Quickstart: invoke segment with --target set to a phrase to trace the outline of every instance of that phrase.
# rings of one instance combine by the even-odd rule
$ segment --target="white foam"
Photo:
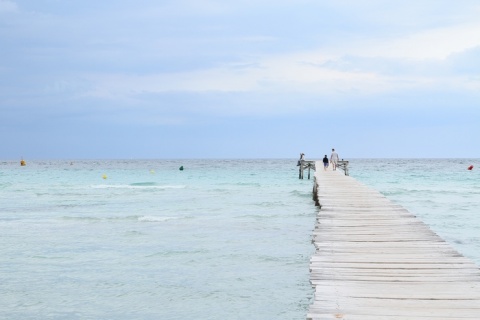
[[[162,222],[174,219],[178,219],[179,218],[171,217],[170,217],[152,216],[140,216],[139,218],[138,216],[138,221],[145,222]]]

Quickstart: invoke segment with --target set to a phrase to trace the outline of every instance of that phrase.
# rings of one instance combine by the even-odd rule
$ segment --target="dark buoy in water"
[[[182,166],[178,169],[181,171],[185,170],[184,169],[184,167]]]
[[[466,169],[471,170],[475,167],[472,165],[471,165]]]

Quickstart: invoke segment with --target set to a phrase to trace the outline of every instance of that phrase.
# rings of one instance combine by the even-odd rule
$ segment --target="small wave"
[[[236,183],[230,183],[230,185],[239,186],[248,186],[261,187],[261,184],[260,183],[252,182],[238,182]]]
[[[196,250],[170,250],[157,252],[149,255],[144,256],[147,258],[163,257],[184,256],[200,255],[204,255],[210,252],[211,251],[204,249],[200,249]]]
[[[157,183],[153,182],[140,182],[136,183],[131,183],[130,186],[157,186]]]
[[[312,197],[312,193],[310,192],[306,192],[295,190],[291,191],[290,190],[290,194],[293,196],[302,197]]]
[[[64,220],[76,221],[80,221],[95,222],[101,221],[102,219],[98,217],[93,217],[87,216],[83,217],[79,216],[64,216],[60,218]]]
[[[125,232],[124,235],[128,237],[134,237],[147,235],[145,233],[135,230],[130,230],[132,231]]]
[[[47,256],[39,255],[35,255],[30,257],[34,259],[49,260],[64,260],[69,258],[65,256]]]
[[[175,219],[179,219],[175,217],[170,217],[152,216],[140,216],[136,218],[138,219],[136,220],[143,222],[163,222]]]
[[[83,216],[85,217],[77,216],[65,216],[61,218],[64,220],[76,221],[91,222],[112,222],[125,220],[145,222],[163,222],[176,219],[184,218],[186,217],[168,217],[162,216],[146,215],[141,216],[135,216],[101,217]]]
[[[257,205],[261,207],[271,207],[275,208],[282,207],[286,206],[286,204],[282,202],[278,201],[274,202],[269,202],[265,201],[265,202],[258,203]]]
[[[243,219],[247,218],[256,219],[274,219],[282,216],[278,214],[245,214],[247,215],[242,215],[234,217],[236,219]]]
[[[91,188],[98,189],[161,189],[159,190],[168,189],[182,189],[187,187],[184,185],[159,185],[152,183],[131,183],[133,184],[125,185],[92,185]]]

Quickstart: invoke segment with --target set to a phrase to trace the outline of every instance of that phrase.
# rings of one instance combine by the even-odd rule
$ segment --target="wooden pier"
[[[308,179],[310,179],[311,171],[311,170],[316,171],[317,165],[316,163],[318,162],[319,167],[323,168],[323,162],[319,161],[311,160],[299,160],[297,166],[299,166],[299,179],[304,179],[304,171],[308,169]],[[342,160],[338,161],[337,168],[343,170],[345,175],[349,175],[348,167],[349,161]]]
[[[379,320],[390,319],[395,320],[418,319],[438,320],[443,319],[480,319],[480,269],[472,261],[462,256],[411,213],[402,207],[391,202],[378,192],[369,188],[341,172],[318,170],[315,174],[314,193],[320,208],[312,240],[317,250],[310,260],[311,284],[315,290],[314,300],[309,309],[307,319],[314,320],[334,319],[357,320]]]

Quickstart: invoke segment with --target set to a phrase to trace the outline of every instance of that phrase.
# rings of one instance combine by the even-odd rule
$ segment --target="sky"
[[[219,158],[297,158],[302,151],[308,159],[320,159],[334,147],[342,158],[480,158],[480,18],[480,1],[412,0],[396,1],[374,0],[134,0],[0,0],[0,159],[132,159]]]

